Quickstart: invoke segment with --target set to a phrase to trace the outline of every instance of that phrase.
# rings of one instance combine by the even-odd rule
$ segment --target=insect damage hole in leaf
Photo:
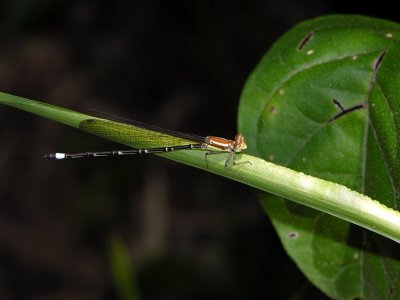
[[[376,78],[376,74],[380,66],[382,61],[386,54],[386,51],[385,51],[383,52],[382,52],[380,56],[375,60],[374,65],[374,70],[375,74],[374,74]]]
[[[332,99],[333,103],[340,109],[340,112],[328,120],[327,123],[328,123],[332,122],[349,113],[359,109],[365,108],[367,105],[367,101],[361,102],[363,103],[356,104],[346,109],[343,106],[338,99]],[[386,51],[383,51],[377,58],[374,62],[373,64],[373,68],[374,72],[371,80],[370,89],[372,88],[373,84],[375,81],[379,68],[386,54]]]
[[[304,49],[305,45],[310,41],[313,36],[313,32],[312,31],[308,33],[302,40],[299,45],[297,49],[300,51]]]
[[[345,109],[341,103],[338,100],[334,99],[332,101],[340,110],[340,112],[335,115],[326,122],[328,123],[332,122],[347,114],[356,110],[364,108],[367,104],[366,102],[363,102],[359,104],[354,105],[349,108]]]

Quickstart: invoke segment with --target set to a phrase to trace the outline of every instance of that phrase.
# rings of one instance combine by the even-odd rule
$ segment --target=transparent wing
[[[129,124],[99,119],[89,119],[81,122],[80,125],[80,129],[84,131],[112,141],[124,144],[136,148],[149,148],[162,147],[200,143],[204,141],[204,139],[200,137],[187,134],[183,134],[169,130],[165,130],[165,132],[157,131],[154,129],[164,130],[150,125],[149,128],[145,128],[143,123],[140,123],[141,126],[133,124]]]

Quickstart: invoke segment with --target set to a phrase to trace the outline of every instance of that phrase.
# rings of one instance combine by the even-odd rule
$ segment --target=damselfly
[[[236,155],[247,148],[244,138],[241,134],[237,134],[234,140],[213,136],[202,137],[190,134],[178,132],[139,122],[123,119],[123,122],[119,122],[97,118],[82,121],[79,126],[82,130],[110,140],[117,140],[124,143],[137,145],[140,148],[125,150],[101,151],[92,152],[70,153],[54,153],[46,154],[45,158],[52,160],[58,160],[78,158],[94,157],[118,156],[144,154],[154,154],[182,150],[206,150],[205,155],[224,153],[229,153],[229,156],[225,163],[227,167],[235,163]]]

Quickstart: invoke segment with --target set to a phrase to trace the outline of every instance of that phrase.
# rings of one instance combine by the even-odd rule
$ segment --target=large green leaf
[[[329,16],[308,21],[297,26],[281,38],[264,57],[248,80],[241,98],[239,113],[239,130],[246,136],[250,153],[298,171],[345,185],[350,188],[366,194],[397,210],[400,203],[400,119],[400,26],[393,22],[358,16]],[[339,299],[400,299],[400,246],[319,211],[304,207],[275,196],[264,194],[259,197],[263,207],[270,217],[287,252],[311,281],[331,297]]]

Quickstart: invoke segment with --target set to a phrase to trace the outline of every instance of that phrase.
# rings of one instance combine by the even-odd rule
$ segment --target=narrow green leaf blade
[[[16,96],[0,92],[0,103],[5,105],[36,114],[43,117],[47,118],[72,127],[79,128],[79,125],[83,120],[94,117],[84,114],[60,107],[53,105],[37,101],[31,100]]]

